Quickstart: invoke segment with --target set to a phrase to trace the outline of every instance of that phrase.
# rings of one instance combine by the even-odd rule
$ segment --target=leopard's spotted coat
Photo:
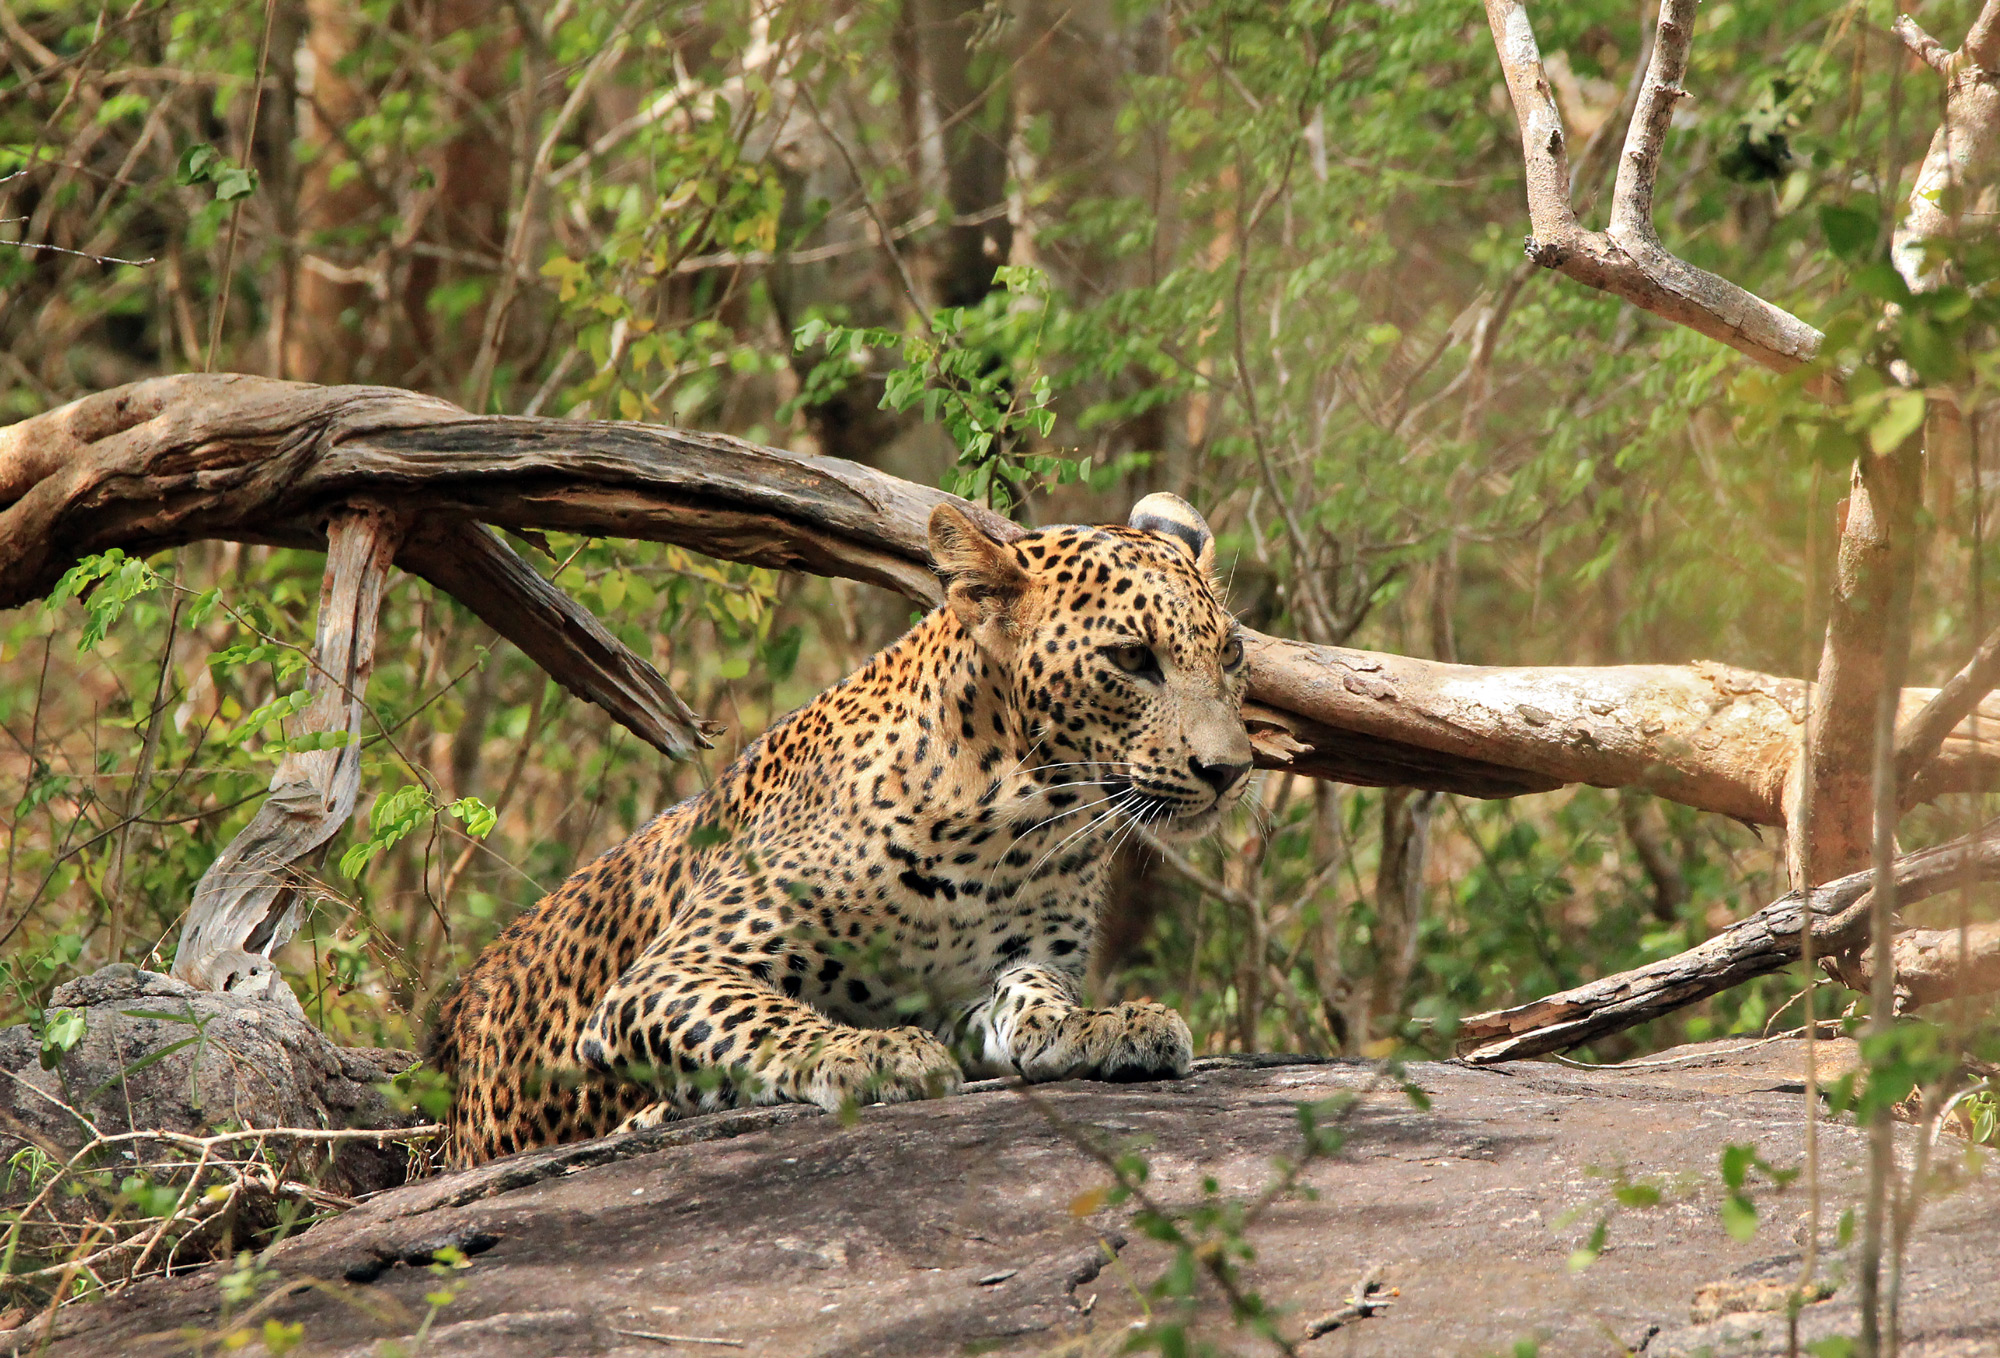
[[[1246,671],[1241,640],[1212,583],[1213,540],[1198,513],[1174,496],[1143,499],[1126,527],[1051,527],[1000,545],[949,506],[932,516],[931,548],[948,600],[846,680],[769,729],[703,793],[672,809],[576,874],[512,924],[478,959],[440,1014],[433,1060],[455,1080],[449,1154],[459,1164],[738,1102],[901,1100],[954,1090],[964,1067],[979,1073],[1140,1078],[1187,1072],[1192,1046],[1184,1020],[1157,1003],[1081,1008],[1080,993],[1113,839],[1141,821],[1171,839],[1205,832],[1240,791],[1252,757],[1239,712]]]

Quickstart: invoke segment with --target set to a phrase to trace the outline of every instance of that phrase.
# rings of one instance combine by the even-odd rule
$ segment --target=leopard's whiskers
[[[1123,799],[1132,795],[1134,790],[1128,787],[1122,791],[1102,800],[1108,801],[1113,804],[1078,830],[1072,832],[1037,858],[1022,876],[1021,880],[1024,884],[1032,881],[1038,868],[1072,841],[1095,828],[1106,820],[1119,814],[1121,809],[1118,803]]]
[[[1040,821],[1015,835],[989,871],[981,887],[981,898],[989,900],[993,879],[1006,864],[1007,854],[1024,839],[1058,820],[1085,810],[1115,801],[1131,790],[1128,783],[1119,791],[1064,809]],[[1026,882],[1040,861],[1038,858],[1021,880]],[[1095,819],[1085,824],[1085,829],[1096,823]],[[1113,779],[1103,785],[1124,781]]]

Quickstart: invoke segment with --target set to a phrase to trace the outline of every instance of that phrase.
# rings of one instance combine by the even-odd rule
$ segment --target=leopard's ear
[[[966,513],[947,502],[935,506],[929,521],[928,536],[933,565],[945,587],[946,601],[966,629],[984,641],[995,627],[1002,633],[1012,633],[1016,608],[1027,589],[1030,579],[1010,548],[987,535]]]
[[[1144,497],[1134,505],[1128,518],[1128,526],[1170,537],[1187,548],[1204,578],[1212,578],[1215,558],[1215,546],[1212,533],[1202,515],[1190,504],[1177,495],[1165,492],[1155,492]]]

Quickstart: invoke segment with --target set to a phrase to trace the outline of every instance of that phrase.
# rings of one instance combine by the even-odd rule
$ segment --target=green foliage
[[[0,247],[1,419],[154,373],[237,369],[410,386],[486,411],[669,422],[865,461],[998,504],[1024,521],[1117,520],[1144,490],[1174,489],[1210,515],[1235,609],[1271,632],[1488,665],[1718,660],[1788,675],[1817,663],[1837,511],[1849,464],[1935,425],[1946,389],[1972,409],[1996,392],[1996,261],[1978,245],[1919,262],[1938,285],[1913,294],[1888,253],[1927,102],[1879,51],[1891,13],[1771,0],[1704,7],[1665,156],[1656,219],[1668,246],[1824,329],[1822,363],[1783,377],[1523,261],[1520,149],[1477,9],[1205,1],[1109,6],[1084,50],[1011,10],[967,37],[972,102],[952,113],[910,6],[502,7],[414,36],[394,6],[346,5],[310,118],[285,117],[271,71],[253,135],[262,22],[213,0],[142,9],[115,23],[60,0],[18,14],[67,75],[0,70],[0,215],[47,248]],[[413,1045],[441,989],[487,939],[570,871],[694,790],[778,715],[838,679],[910,620],[903,601],[663,545],[552,534],[524,540],[542,570],[729,732],[705,764],[671,765],[563,691],[452,601],[405,577],[388,589],[360,733],[302,731],[321,556],[291,549],[201,543],[147,560],[110,550],[77,563],[41,608],[0,618],[0,767],[12,776],[1,901],[10,1010],[48,1037],[47,993],[64,975],[118,959],[163,967],[194,884],[259,805],[279,759],[354,744],[371,810],[300,883],[306,926],[279,961],[328,1031],[366,1045]],[[1106,997],[1150,993],[1187,1013],[1201,1047],[1447,1054],[1460,1016],[1669,955],[1782,892],[1778,842],[1723,818],[1585,787],[1511,802],[1440,801],[1410,920],[1383,886],[1385,826],[1400,794],[1271,776],[1216,838],[1184,855],[1200,877],[1134,867],[1121,905],[1152,925],[1103,980]],[[1911,664],[1924,683],[1952,670],[1990,619],[1994,471],[1948,449],[1933,455]],[[1637,8],[1584,0],[1533,13],[1576,151],[1615,109],[1643,45]],[[1763,1032],[1802,983],[1770,976],[1582,1053],[1610,1060],[1677,1041]],[[1847,1106],[1939,1088],[1988,1037],[1897,1026]],[[1910,847],[1953,836],[1982,810],[1969,799],[1905,819]],[[1581,176],[1579,211],[1600,222],[1610,185]],[[1635,850],[1643,818],[1679,891]],[[1832,369],[1851,375],[1837,404],[1810,391]],[[1960,1105],[1991,1137],[1990,1097]],[[1925,22],[1962,33],[1966,5]]]
[[[1773,1188],[1782,1191],[1798,1178],[1801,1169],[1778,1170],[1758,1156],[1753,1144],[1731,1144],[1724,1149],[1720,1159],[1720,1176],[1725,1190],[1720,1215],[1726,1230],[1737,1241],[1746,1242],[1753,1238],[1757,1229],[1758,1213],[1749,1192],[1749,1176],[1753,1170],[1767,1180]]]
[[[142,560],[127,557],[122,550],[114,548],[105,553],[86,557],[62,576],[43,606],[52,610],[72,598],[82,598],[87,618],[77,638],[78,651],[94,650],[133,600],[151,593],[161,585],[160,577]]]
[[[11,954],[4,957],[4,985],[38,1044],[41,1068],[52,1069],[86,1036],[87,1016],[82,1010],[69,1008],[43,1009],[42,1002],[61,974],[74,964],[83,951],[85,939],[77,934],[59,934],[34,956]]]
[[[449,1111],[452,1093],[450,1077],[428,1065],[420,1064],[411,1067],[379,1087],[399,1111],[416,1111],[432,1122],[443,1122]]]
[[[1607,1247],[1612,1219],[1620,1209],[1641,1210],[1657,1206],[1664,1200],[1665,1192],[1659,1183],[1648,1179],[1632,1180],[1623,1168],[1608,1176],[1612,1181],[1607,1200],[1600,1207],[1594,1224],[1582,1242],[1572,1249],[1566,1261],[1569,1272],[1582,1272],[1595,1263]],[[1558,1229],[1564,1228],[1586,1214],[1586,1209],[1580,1207],[1563,1215],[1555,1224]],[[1600,1177],[1602,1172],[1593,1167],[1585,1172]]]
[[[175,176],[175,183],[185,186],[207,183],[212,184],[215,198],[219,202],[233,202],[251,196],[257,188],[256,170],[229,164],[215,148],[205,143],[197,143],[187,148],[179,160]]]
[[[1034,451],[1033,438],[1047,439],[1055,425],[1052,378],[1038,369],[1051,297],[1047,275],[1030,266],[1000,266],[993,277],[999,288],[974,307],[940,308],[900,335],[882,328],[844,326],[813,318],[798,329],[794,340],[799,351],[821,353],[789,410],[826,401],[871,364],[876,350],[898,350],[903,361],[887,370],[881,407],[900,412],[918,410],[925,422],[943,425],[958,453],[956,468],[945,489],[1005,510],[1020,502],[1025,488],[1084,481],[1091,466],[1056,451]]]
[[[40,1063],[43,1069],[53,1068],[65,1054],[81,1042],[87,1030],[87,1015],[82,1009],[58,1008],[43,1012],[40,1028]]]

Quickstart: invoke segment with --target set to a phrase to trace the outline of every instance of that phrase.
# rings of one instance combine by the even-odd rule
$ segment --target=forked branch
[[[1898,731],[1896,752],[1898,777],[1904,803],[1908,804],[1922,772],[1941,747],[1947,735],[1978,708],[1982,701],[2000,685],[2000,627],[1983,640],[1965,666],[1948,680],[1915,716],[1903,723]]]
[[[1727,344],[1775,371],[1787,371],[1815,359],[1824,337],[1814,327],[1729,281],[1689,265],[1663,247],[1653,223],[1653,203],[1662,150],[1675,103],[1688,96],[1680,84],[1687,67],[1696,0],[1663,0],[1651,58],[1622,152],[1608,229],[1601,232],[1584,229],[1572,204],[1563,121],[1522,0],[1486,0],[1486,12],[1520,127],[1533,234],[1525,245],[1534,262]]]

